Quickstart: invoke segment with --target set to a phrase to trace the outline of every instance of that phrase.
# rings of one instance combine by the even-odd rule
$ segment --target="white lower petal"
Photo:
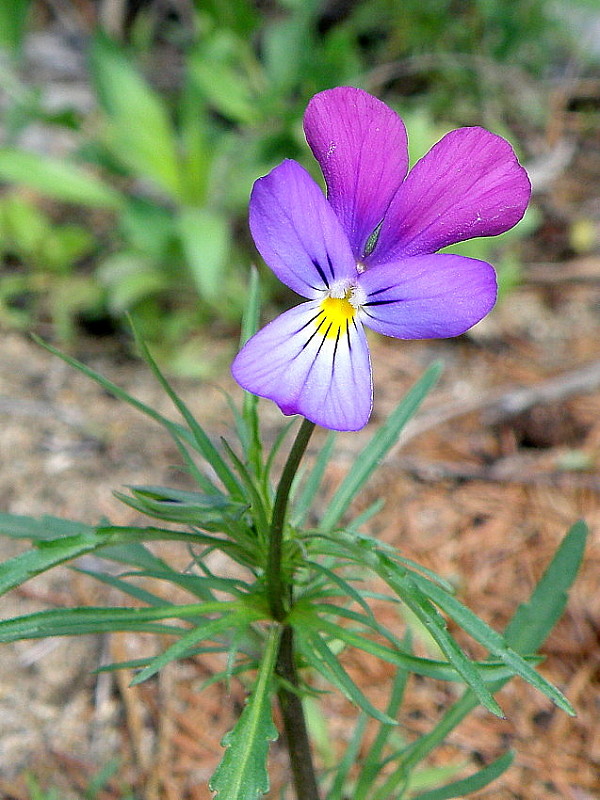
[[[239,384],[248,391],[276,402],[285,414],[300,414],[321,426],[335,430],[358,430],[367,423],[372,407],[372,383],[369,356],[364,330],[356,317],[334,335],[323,321],[320,301],[311,301],[297,306],[274,320],[249,340],[233,362],[232,373]]]

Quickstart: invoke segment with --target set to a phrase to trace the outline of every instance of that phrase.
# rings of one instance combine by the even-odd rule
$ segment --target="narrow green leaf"
[[[227,669],[213,674],[202,682],[198,687],[197,691],[200,692],[213,685],[218,683],[222,683],[228,686],[232,677],[238,676],[244,673],[258,668],[258,664],[256,660],[248,660],[243,662],[227,668]],[[195,651],[189,655],[197,655]],[[209,652],[209,648],[206,648],[206,652]],[[217,652],[224,652],[222,649]]]
[[[0,512],[0,534],[17,539],[28,539],[36,541],[51,540],[77,535],[93,534],[94,527],[80,522],[63,519],[43,514],[40,518]]]
[[[152,593],[121,578],[107,573],[73,567],[73,571],[89,576],[121,592],[153,607],[162,607],[165,603],[165,598]]]
[[[122,502],[147,515],[158,519],[187,524],[211,532],[222,532],[226,526],[227,518],[240,517],[249,504],[232,501],[222,493],[207,494],[174,490],[163,487],[131,486],[132,497],[119,492],[113,492],[114,496]]]
[[[239,597],[243,595],[248,586],[243,580],[214,576],[202,576],[174,571],[156,570],[148,570],[136,573],[132,576],[148,577],[169,582],[207,601],[213,601],[212,591],[221,591]]]
[[[180,639],[152,660],[148,665],[137,674],[131,682],[132,686],[141,683],[153,676],[168,663],[186,656],[192,648],[201,642],[217,637],[234,628],[244,625],[257,618],[256,614],[247,609],[226,614],[216,619],[206,619],[198,623],[194,629],[182,635]]]
[[[271,718],[271,686],[276,663],[280,632],[280,626],[271,626],[269,633],[256,682],[248,701],[235,727],[223,738],[222,745],[227,749],[209,784],[211,791],[216,793],[215,800],[256,800],[269,791],[269,780],[266,764],[269,742],[277,739],[277,731]]]
[[[193,638],[190,634],[196,634],[199,629],[209,633],[202,638],[216,635],[219,630],[225,630],[227,626],[217,626],[227,618],[238,616],[240,623],[260,619],[263,615],[258,611],[238,603],[216,601],[211,603],[137,608],[122,607],[110,608],[95,607],[62,609],[38,612],[28,615],[0,621],[0,642],[7,642],[33,638],[44,638],[52,636],[69,636],[116,631],[136,631],[175,634],[187,642]],[[165,624],[159,621],[168,619],[190,620],[199,626],[191,630],[187,627]],[[224,613],[224,618],[204,620],[203,614]],[[197,637],[196,642],[203,640]]]
[[[361,593],[356,590],[353,586],[334,572],[318,562],[310,560],[303,562],[313,570],[320,573],[329,583],[339,588],[341,596],[353,599],[356,603],[362,607],[366,615],[373,618],[372,611]]]
[[[354,682],[326,643],[318,633],[307,630],[303,625],[293,626],[297,637],[298,645],[310,665],[322,674],[326,679],[340,690],[345,697],[372,717],[386,724],[398,724],[392,719],[373,705]]]
[[[205,431],[195,418],[184,402],[171,386],[161,371],[132,322],[132,326],[137,343],[143,356],[156,378],[171,400],[189,427],[200,452],[211,465],[231,495],[233,499],[243,499],[241,488],[235,477]]]
[[[248,463],[252,466],[254,474],[258,477],[262,472],[262,441],[260,433],[260,424],[258,414],[258,397],[244,390],[242,415],[247,431],[245,454]],[[260,283],[258,271],[253,265],[250,271],[250,278],[248,288],[248,296],[243,315],[240,339],[240,348],[257,331],[259,326],[261,301],[260,296]]]
[[[514,753],[509,751],[493,762],[467,778],[453,782],[444,786],[413,796],[413,800],[450,800],[454,798],[460,798],[484,788],[501,776],[511,765],[514,759]]]
[[[218,548],[240,563],[248,564],[248,557],[246,549],[234,541],[193,531],[166,530],[162,528],[126,526],[102,526],[97,529],[98,534],[110,537],[105,544],[109,545],[116,544],[125,544],[129,542],[174,541],[180,541],[192,545],[203,545],[209,548]],[[99,542],[98,547],[105,546]]]
[[[362,568],[366,566],[376,571],[380,568],[381,558],[385,559],[388,570],[392,573],[402,577],[407,573],[416,574],[422,573],[447,591],[452,592],[454,587],[444,578],[420,564],[410,559],[403,557],[393,548],[377,539],[350,528],[345,528],[330,534],[324,534],[317,530],[307,532],[307,539],[311,545],[311,550],[322,555],[329,555],[350,560]]]
[[[587,526],[580,520],[569,530],[544,574],[534,590],[528,603],[519,607],[506,629],[505,635],[507,642],[521,654],[536,652],[541,646],[552,629],[567,600],[567,592],[575,578],[582,560],[587,532]],[[434,728],[409,747],[399,752],[396,757],[400,758],[405,770],[409,770],[422,760],[446,738],[477,705],[478,701],[474,693],[469,690],[444,714]],[[536,623],[530,630],[521,626],[528,621],[528,616],[524,615],[524,609],[535,609],[534,616]],[[557,596],[562,604],[560,609],[552,602],[544,602]],[[499,690],[508,680],[501,680],[494,687],[495,691]]]
[[[110,560],[116,563],[142,569],[168,569],[169,567],[166,562],[158,557],[149,550],[142,542],[135,540],[120,544],[104,547],[98,555],[104,559]]]
[[[152,657],[149,656],[145,658],[135,659],[122,662],[116,662],[109,664],[105,664],[91,671],[94,674],[99,674],[103,672],[111,672],[122,669],[140,669],[146,666]],[[188,653],[189,657],[205,654],[224,653],[227,648],[219,645],[213,645],[194,648]],[[202,689],[207,684],[202,683]]]
[[[421,573],[446,591],[451,593],[454,592],[454,588],[452,584],[436,573],[411,559],[400,556],[398,553],[394,553],[392,558],[404,567],[409,568],[407,570],[410,574]]]
[[[0,564],[0,595],[15,587],[20,585],[32,577],[60,564],[87,553],[92,552],[104,544],[113,543],[106,539],[100,540],[96,533],[92,532],[49,541],[39,541],[39,548],[22,553]]]
[[[194,532],[167,530],[156,528],[138,528],[131,526],[100,526],[95,529],[88,529],[84,533],[72,536],[65,536],[50,540],[39,540],[37,548],[20,554],[0,564],[0,595],[33,577],[57,565],[102,548],[108,548],[130,542],[149,541],[183,541],[192,544],[204,544],[210,547],[217,545],[235,559],[245,564],[246,558],[242,549],[237,543]]]
[[[252,506],[252,516],[258,531],[266,533],[269,527],[269,523],[267,517],[267,509],[259,487],[255,478],[250,471],[233,450],[226,440],[223,437],[221,440],[223,447],[241,479],[242,483],[245,487]]]
[[[398,731],[396,726],[380,724],[378,732],[360,765],[360,772],[354,790],[353,800],[366,800],[370,788],[374,783],[383,766],[381,759],[382,754],[391,734]],[[402,668],[398,668],[394,677],[386,712],[393,719],[397,718],[404,696],[409,673]],[[408,650],[411,646],[410,638],[408,634],[402,643]]]
[[[415,583],[414,578],[407,575],[404,580],[390,579],[389,585],[395,588],[401,598],[422,623],[441,649],[448,659],[475,693],[484,707],[497,716],[504,717],[503,712],[493,697],[475,666],[466,656],[448,632],[443,618],[429,599]]]
[[[358,758],[361,744],[364,736],[369,718],[367,714],[361,713],[358,718],[353,734],[346,748],[342,759],[337,767],[332,785],[326,796],[326,800],[343,800],[346,796],[344,792],[350,771],[355,764]]]
[[[353,532],[357,531],[369,520],[378,514],[385,505],[385,498],[378,498],[362,512],[351,520],[346,527],[346,530]]]
[[[564,695],[544,678],[528,663],[517,653],[507,645],[505,638],[489,626],[482,620],[453,596],[449,594],[436,585],[414,574],[413,580],[428,598],[447,614],[466,632],[487,648],[492,654],[500,659],[518,675],[548,697],[554,704],[571,715],[575,715],[575,711]]]
[[[568,591],[575,579],[583,558],[588,530],[584,521],[577,521],[565,536],[551,562],[536,587],[528,603],[520,605],[505,631],[506,642],[520,654],[536,652],[542,644],[564,611],[568,598]]]
[[[452,663],[414,656],[372,640],[363,633],[359,633],[319,617],[317,625],[320,630],[335,639],[339,639],[349,646],[362,650],[382,660],[395,665],[411,673],[445,681],[460,681],[464,679]],[[514,671],[501,662],[472,662],[474,667],[481,675],[481,679],[488,683],[507,678],[512,677]]]
[[[125,543],[131,541],[179,541],[211,547],[220,547],[224,549],[235,544],[225,539],[191,530],[164,529],[156,527],[117,526],[105,525],[95,529],[100,536],[113,537],[114,543]],[[113,544],[113,540],[107,543]]]
[[[357,457],[351,469],[329,503],[320,525],[321,530],[326,532],[335,528],[363,485],[369,478],[387,452],[396,442],[403,428],[417,410],[423,400],[438,378],[442,368],[439,362],[431,365],[422,377],[411,389],[373,437],[369,443]]]
[[[105,390],[115,397],[124,401],[161,425],[168,431],[185,460],[186,465],[200,486],[207,491],[216,490],[208,478],[199,471],[183,445],[182,441],[189,442],[192,437],[191,431],[165,417],[151,407],[134,397],[117,385],[84,364],[62,352],[32,333],[32,338],[42,347],[97,383]],[[196,444],[196,449],[199,449],[199,444],[193,438],[191,442]],[[211,461],[204,451],[200,450],[207,460]]]
[[[0,621],[0,642],[8,642],[36,638],[45,638],[55,636],[68,636],[118,631],[131,631],[178,634],[189,630],[180,626],[163,624],[153,620],[174,616],[172,612],[168,615],[158,609],[101,608],[89,607],[44,611]],[[158,617],[143,612],[158,611]]]
[[[4,148],[0,150],[0,180],[26,186],[47,197],[67,203],[117,210],[121,208],[124,202],[123,197],[115,190],[90,173],[73,165],[71,162],[17,149]]]

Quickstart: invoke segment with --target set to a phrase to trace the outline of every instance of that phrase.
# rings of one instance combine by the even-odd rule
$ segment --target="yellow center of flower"
[[[330,338],[337,338],[341,331],[345,333],[351,320],[353,319],[358,309],[345,297],[340,298],[328,296],[321,302],[320,306],[321,310],[315,321],[318,331],[323,335]]]

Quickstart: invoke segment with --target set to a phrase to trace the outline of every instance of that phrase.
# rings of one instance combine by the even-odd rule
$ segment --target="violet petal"
[[[368,269],[360,276],[359,285],[368,297],[361,308],[361,319],[365,325],[384,335],[404,339],[441,338],[456,336],[466,331],[486,315],[494,305],[497,293],[495,271],[485,262],[447,253],[413,257]]]
[[[302,296],[315,299],[338,279],[353,279],[356,275],[356,264],[347,239],[336,216],[319,187],[305,169],[293,160],[286,160],[267,175],[255,182],[250,199],[249,224],[257,248],[267,264],[281,281]]]
[[[321,301],[309,301],[293,308],[275,319],[251,338],[237,355],[232,366],[232,373],[237,382],[249,392],[273,400],[285,414],[300,414],[319,425],[335,430],[360,430],[367,422],[372,408],[372,387],[370,363],[365,334],[362,325],[353,322],[338,336],[327,336],[319,325]]]
[[[368,263],[372,266],[402,257],[435,252],[441,248],[473,237],[497,235],[511,228],[522,218],[530,198],[531,188],[526,172],[519,164],[512,148],[506,140],[480,127],[458,129],[447,134],[415,165],[392,201],[381,229],[377,245]]]
[[[354,87],[339,87],[316,94],[309,103],[304,116],[304,127],[307,141],[320,165],[327,185],[328,199],[338,216],[351,243],[356,260],[361,261],[368,240],[382,220],[392,198],[405,177],[408,166],[407,135],[403,122],[393,110],[372,95]]]

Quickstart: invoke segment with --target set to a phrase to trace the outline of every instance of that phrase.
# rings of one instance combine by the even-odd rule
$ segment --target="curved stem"
[[[284,599],[289,593],[289,588],[285,583],[282,573],[282,557],[283,535],[287,508],[291,486],[301,460],[315,427],[314,423],[304,419],[293,444],[279,482],[274,502],[270,530],[268,559],[266,573],[266,581],[268,598],[270,610],[274,619],[281,622],[285,618],[286,606]]]
[[[293,782],[298,800],[320,800],[302,701],[298,692],[294,691],[299,685],[294,656],[293,629],[284,623],[278,652],[277,673],[283,680],[278,691],[278,699],[281,710],[292,771]],[[280,478],[275,497],[271,521],[266,576],[266,583],[269,606],[273,618],[281,623],[284,619],[292,599],[292,586],[285,578],[282,569],[283,539],[289,495],[292,483],[315,426],[312,422],[304,419],[293,444]]]

